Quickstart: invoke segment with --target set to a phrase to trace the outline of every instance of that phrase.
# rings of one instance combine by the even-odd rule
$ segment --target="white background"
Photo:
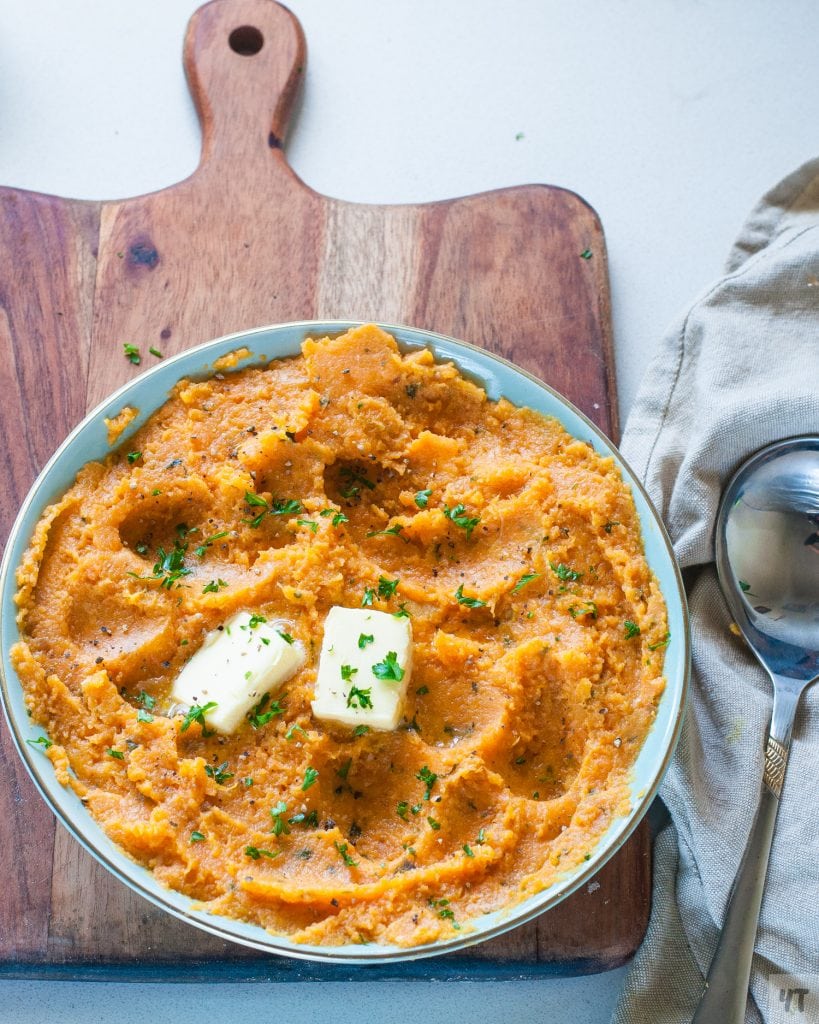
[[[818,150],[819,24],[814,0],[291,0],[307,34],[308,62],[304,99],[287,144],[288,157],[303,180],[320,191],[350,200],[397,203],[437,199],[526,182],[548,182],[576,190],[596,208],[607,231],[621,412],[628,413],[644,366],[671,320],[717,275],[740,224],[761,193]],[[0,0],[0,184],[83,198],[111,198],[153,190],[189,175],[198,162],[199,132],[181,68],[180,51],[186,20],[198,4],[191,0]],[[620,971],[595,977],[502,984],[367,983],[344,985],[177,986],[0,982],[0,1022],[168,1021],[362,1021],[542,1021],[607,1022],[624,973]],[[352,149],[368,158],[344,161]]]

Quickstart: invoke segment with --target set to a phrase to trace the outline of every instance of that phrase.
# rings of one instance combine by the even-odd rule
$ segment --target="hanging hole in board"
[[[244,56],[253,56],[259,53],[264,43],[264,38],[260,30],[253,26],[246,25],[238,27],[231,32],[228,41],[231,48],[235,53]]]

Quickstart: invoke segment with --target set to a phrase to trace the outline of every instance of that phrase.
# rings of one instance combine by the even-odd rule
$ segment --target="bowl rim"
[[[280,322],[234,332],[194,345],[149,367],[105,397],[76,424],[52,454],[30,486],[8,534],[0,568],[0,598],[12,600],[17,587],[6,593],[17,567],[10,560],[27,515],[51,473],[85,428],[113,405],[124,403],[134,387],[178,364],[233,342],[244,348],[252,337],[276,331],[304,330],[303,339],[341,333],[370,323],[393,335],[409,332],[418,337],[440,362],[452,361],[446,356],[439,356],[430,342],[442,341],[492,362],[501,364],[547,393],[580,420],[613,457],[627,483],[640,494],[652,518],[671,568],[683,627],[681,677],[663,758],[652,770],[651,784],[642,789],[626,814],[613,818],[607,832],[617,823],[620,829],[567,884],[557,882],[493,913],[497,920],[485,929],[471,920],[455,936],[414,947],[385,946],[374,954],[373,945],[318,946],[294,943],[289,937],[265,931],[261,926],[194,908],[196,901],[161,884],[152,873],[111,840],[113,847],[134,868],[144,872],[157,891],[115,863],[85,835],[70,813],[52,798],[41,772],[54,771],[48,758],[34,758],[11,710],[10,687],[6,674],[5,657],[9,643],[0,614],[0,700],[12,740],[32,782],[56,818],[97,862],[135,893],[167,913],[218,938],[270,954],[315,962],[363,965],[411,961],[451,953],[497,937],[553,908],[589,881],[622,848],[645,816],[659,789],[680,738],[690,685],[691,665],[690,621],[682,576],[666,527],[641,481],[617,447],[595,423],[555,388],[502,356],[452,336],[406,324],[369,320],[319,319]],[[293,356],[283,355],[245,362],[229,371],[234,372]],[[237,934],[230,925],[237,922],[260,932],[260,938]],[[171,892],[189,901],[187,911],[162,897]],[[176,378],[205,379],[220,371],[214,367],[210,373],[179,373]],[[158,405],[151,404],[146,416],[151,417],[170,397],[166,388]],[[469,378],[471,372],[458,366],[458,372]],[[400,349],[411,345],[395,337]],[[90,822],[101,828],[86,809]],[[478,381],[485,392],[487,382]]]

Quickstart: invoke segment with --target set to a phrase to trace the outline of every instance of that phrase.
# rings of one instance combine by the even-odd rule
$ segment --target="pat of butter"
[[[305,660],[305,654],[300,644],[286,642],[274,624],[244,611],[232,616],[222,627],[209,633],[202,646],[186,664],[173,684],[171,695],[173,700],[188,707],[195,705],[203,707],[212,701],[217,705],[204,715],[207,725],[221,733],[232,733],[241,725],[249,711],[267,694],[272,695],[301,668]]]
[[[353,609],[336,606],[331,609],[325,621],[323,640],[312,709],[315,717],[352,726],[365,724],[376,730],[394,730],[400,721],[402,706],[412,669],[412,632],[409,618],[397,618],[390,614],[369,609]]]

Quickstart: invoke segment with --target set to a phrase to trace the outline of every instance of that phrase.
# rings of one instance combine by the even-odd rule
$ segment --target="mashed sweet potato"
[[[186,381],[124,448],[84,468],[70,490],[42,516],[17,576],[21,640],[12,653],[33,716],[54,743],[47,751],[62,782],[73,787],[108,834],[165,885],[190,895],[214,913],[245,919],[301,942],[332,944],[384,941],[409,946],[451,936],[480,914],[513,905],[585,859],[608,824],[628,807],[628,773],[655,715],[668,636],[663,599],[644,558],[635,506],[615,464],[538,413],[497,401],[424,350],[401,356],[392,337],[371,325],[334,339],[306,340],[301,356],[199,382]],[[415,663],[401,727],[393,732],[354,730],[314,720],[310,708],[324,618],[332,605],[362,605],[412,616]],[[168,704],[171,682],[208,633],[242,608],[284,622],[308,652],[306,666],[232,736],[215,735]]]

